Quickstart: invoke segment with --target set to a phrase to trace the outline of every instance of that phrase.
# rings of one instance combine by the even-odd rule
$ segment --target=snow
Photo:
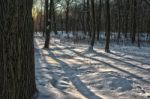
[[[133,46],[128,46],[114,45],[110,47],[112,53],[105,53],[102,47],[99,43],[96,44],[93,52],[88,51],[88,44],[74,44],[70,42],[69,43],[65,42],[62,43],[57,37],[54,42],[53,38],[50,45],[50,49],[43,49],[44,43],[44,38],[38,33],[37,33],[34,40],[35,42],[35,60],[36,80],[37,88],[39,92],[38,99],[150,99],[150,47],[144,47],[140,48]]]

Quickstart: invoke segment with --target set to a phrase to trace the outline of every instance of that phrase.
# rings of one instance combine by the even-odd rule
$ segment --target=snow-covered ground
[[[88,52],[88,45],[84,44],[63,43],[60,42],[59,39],[52,40],[50,45],[50,49],[43,49],[44,43],[44,38],[39,35],[35,35],[35,58],[36,78],[37,88],[39,92],[38,99],[150,99],[150,48],[144,47],[140,49],[136,47],[118,46],[119,45],[111,46],[111,53],[105,53],[102,47],[97,44],[96,45],[93,52]]]

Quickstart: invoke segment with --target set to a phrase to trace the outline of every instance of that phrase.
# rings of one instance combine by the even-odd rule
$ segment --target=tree
[[[45,0],[45,27],[46,37],[45,41],[44,48],[49,48],[50,35],[49,30],[50,27],[49,24],[50,19],[48,17],[49,13],[48,12],[48,0]]]
[[[90,50],[93,50],[93,48],[95,40],[96,32],[95,33],[96,28],[95,15],[95,9],[94,0],[91,0],[91,4],[92,16],[92,33],[93,31],[92,38],[90,48]]]
[[[87,0],[87,19],[86,17],[87,24],[86,22],[87,26],[87,28],[86,26],[88,33],[88,34],[91,38],[91,34],[90,21],[90,4],[89,0]]]
[[[53,25],[55,26],[53,26],[55,34],[59,34],[57,32],[57,30],[56,17],[55,4],[53,0],[52,1],[52,9],[53,15],[52,13],[53,17]]]
[[[133,17],[132,15],[133,19],[133,23],[131,24],[133,24],[132,31],[132,43],[136,42],[135,41],[136,31],[137,27],[136,20],[137,15],[136,17],[137,4],[137,0],[133,0]]]
[[[73,0],[65,0],[66,6],[66,20],[64,21],[66,21],[65,25],[67,26],[65,26],[66,30],[67,35],[68,33],[68,27],[69,15],[69,11],[70,11],[69,7]]]
[[[107,18],[106,14],[107,12],[105,8],[104,8],[106,5],[105,1],[107,0],[94,0],[94,10],[93,12],[92,10],[92,5],[90,0],[55,0],[52,6],[52,21],[51,19],[52,31],[53,29],[56,35],[57,31],[61,30],[63,32],[65,30],[69,37],[69,31],[71,31],[75,34],[80,31],[84,31],[83,32],[85,36],[83,41],[88,41],[86,42],[92,41],[94,32],[92,31],[94,30],[96,33],[96,39],[99,40],[99,34],[100,36],[101,38],[100,42],[103,42],[104,39],[102,31],[107,32],[107,22],[107,20],[109,24],[109,20],[105,19]],[[135,44],[137,42],[138,38],[138,32],[139,34],[139,40],[141,37],[141,33],[145,33],[149,31],[149,14],[150,10],[148,5],[150,0],[113,0],[109,0],[109,9],[112,11],[109,11],[110,23],[110,30],[108,31],[112,32],[111,36],[112,36],[111,40],[115,42],[118,42],[118,44],[124,43],[124,44],[128,42],[129,41]],[[93,29],[93,13],[94,11],[95,15],[95,29]],[[138,21],[140,21],[140,24],[138,24]],[[101,24],[105,24],[106,22],[106,26]],[[141,39],[140,42],[144,42]],[[92,43],[90,42],[91,46],[93,42]],[[101,36],[100,34],[100,30],[101,32]],[[145,40],[148,41],[148,39]]]
[[[110,11],[109,0],[106,0],[106,41],[105,48],[105,52],[110,52],[109,48],[110,38]]]
[[[31,13],[33,0],[0,0],[0,47],[1,45],[0,52],[0,99],[31,99],[36,90],[35,81],[34,62],[34,58],[33,37],[33,28],[32,11]]]
[[[99,0],[99,4],[97,12],[98,11],[99,11],[98,16],[98,18],[97,21],[98,19],[97,24],[97,40],[99,40],[99,33],[101,29],[101,18],[102,6],[102,0]]]
[[[120,5],[120,0],[117,0],[118,10],[118,33],[117,42],[118,44],[120,39],[121,33],[121,5],[120,7],[121,3]]]

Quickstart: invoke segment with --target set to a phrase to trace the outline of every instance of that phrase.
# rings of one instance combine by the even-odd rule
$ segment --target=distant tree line
[[[106,47],[104,48],[108,49],[109,44],[110,40],[113,40],[119,44],[122,40],[131,41],[134,45],[137,41],[137,44],[140,48],[140,42],[143,42],[143,39],[140,38],[144,37],[145,38],[147,43],[150,43],[149,39],[150,37],[150,9],[149,0],[78,0],[45,0],[45,7],[44,13],[45,21],[47,24],[44,29],[39,29],[48,35],[50,31],[54,31],[57,35],[57,31],[65,31],[69,36],[70,31],[76,33],[80,31],[81,32],[89,37],[91,41],[90,45],[91,49],[94,45],[94,41],[106,40]],[[104,38],[101,38],[100,34],[101,35],[105,35]],[[48,4],[46,4],[47,1]]]

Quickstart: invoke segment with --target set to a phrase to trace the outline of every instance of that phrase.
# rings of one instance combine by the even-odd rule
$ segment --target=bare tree
[[[68,26],[69,28],[68,23],[69,19],[69,15],[70,7],[69,9],[70,4],[74,1],[72,0],[65,0],[66,6],[66,23],[65,21],[66,28],[65,26],[66,30],[66,33],[68,33]]]
[[[47,22],[51,20],[48,18],[49,13],[48,12],[48,7],[49,9],[48,4],[49,3],[48,0],[45,0],[45,28],[46,36],[44,48],[49,48],[50,35],[49,31],[50,25],[49,27],[49,22]]]
[[[90,46],[90,50],[93,50],[93,48],[95,40],[96,32],[95,33],[96,28],[95,15],[95,7],[94,0],[91,0],[91,4],[92,16],[92,38]]]
[[[106,39],[105,50],[106,52],[110,52],[109,46],[110,40],[110,11],[109,0],[106,0],[105,4],[106,2]]]
[[[50,8],[48,11],[49,6],[48,8],[48,0],[46,0],[45,4],[46,6],[46,21],[45,19],[46,23],[46,36],[44,48],[49,48],[50,38],[50,33],[52,29],[52,17],[53,3],[54,3],[53,0],[50,0]],[[49,14],[48,12],[49,10]]]

